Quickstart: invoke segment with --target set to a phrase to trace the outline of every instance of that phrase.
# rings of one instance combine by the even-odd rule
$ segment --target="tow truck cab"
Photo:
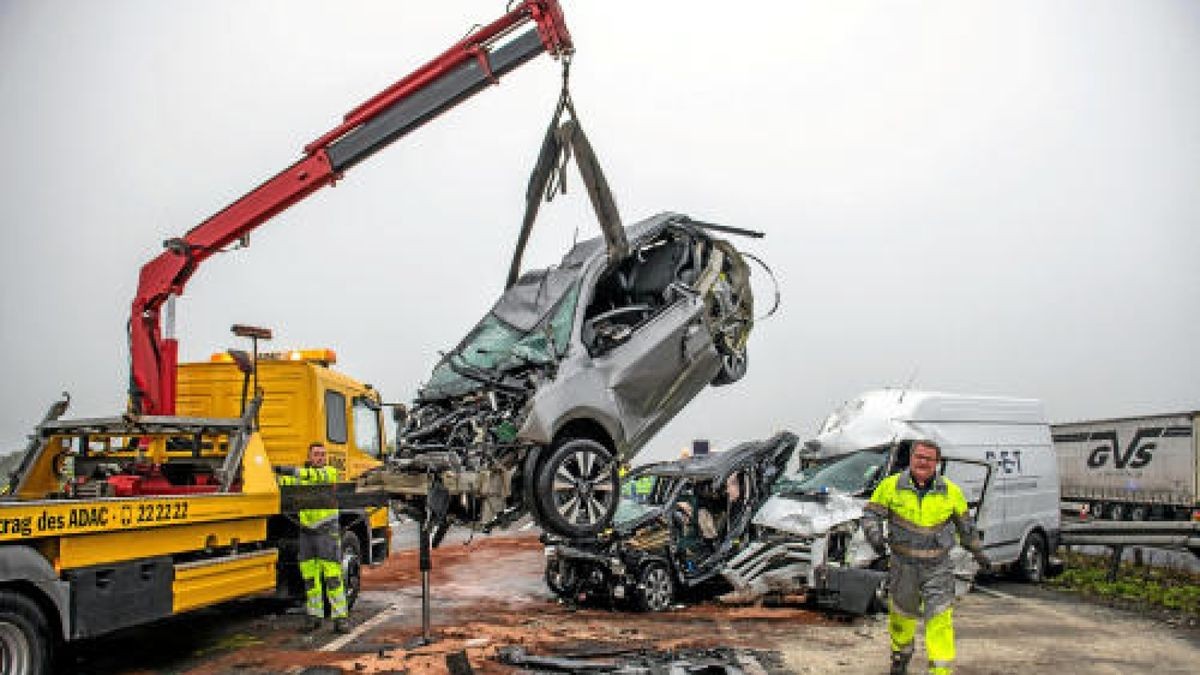
[[[384,450],[384,426],[380,395],[374,388],[332,368],[336,361],[335,350],[325,348],[280,351],[260,354],[257,361],[257,380],[251,374],[246,390],[251,398],[255,384],[264,392],[259,417],[259,431],[273,465],[303,466],[311,442],[322,442],[328,450],[329,462],[350,480],[381,464]],[[209,361],[179,364],[176,410],[182,417],[240,418],[244,405],[243,388],[247,380],[229,353],[214,353]]]
[[[256,385],[264,398],[258,417],[259,432],[272,465],[304,466],[310,443],[321,442],[326,446],[330,465],[338,469],[344,481],[353,481],[364,473],[381,465],[386,450],[382,399],[378,391],[369,385],[334,369],[337,354],[331,348],[285,350],[258,354],[255,375],[245,375],[228,352],[213,353],[208,362],[182,363],[178,368],[177,412],[184,417],[229,418],[241,416],[245,398],[252,397]],[[359,538],[361,558],[369,564],[387,558],[391,536],[386,508],[367,511],[342,510],[342,529],[353,532]],[[291,560],[292,556],[282,555],[281,560]],[[298,584],[298,572],[293,576]]]

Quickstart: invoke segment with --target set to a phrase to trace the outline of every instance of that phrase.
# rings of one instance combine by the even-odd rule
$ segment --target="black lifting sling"
[[[547,131],[527,187],[525,213],[505,287],[510,289],[519,277],[522,257],[543,199],[548,203],[559,193],[566,193],[567,167],[573,155],[608,246],[610,262],[624,257],[628,251],[628,245],[615,202],[596,155],[581,126],[569,94],[569,57],[563,57],[563,87],[556,109]],[[569,119],[560,123],[564,112],[569,113]]]

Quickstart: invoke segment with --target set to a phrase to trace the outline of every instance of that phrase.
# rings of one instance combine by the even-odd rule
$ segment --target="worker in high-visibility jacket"
[[[347,602],[340,561],[339,510],[335,507],[302,509],[298,514],[301,530],[298,545],[298,561],[305,588],[307,617],[306,630],[311,631],[320,627],[324,613],[324,599],[328,600],[335,631],[342,633],[349,631]],[[327,452],[322,443],[311,443],[308,452],[308,461],[303,468],[275,466],[281,485],[335,484],[338,480],[338,469],[327,465]]]
[[[891,673],[903,675],[912,656],[918,617],[923,614],[925,621],[925,641],[930,673],[951,673],[955,656],[952,608],[955,597],[953,567],[948,554],[957,541],[974,556],[982,569],[990,568],[961,489],[948,479],[936,474],[941,455],[940,447],[932,441],[916,441],[912,445],[908,470],[885,478],[878,485],[864,511],[863,528],[869,542],[882,557],[890,547],[889,574],[889,630],[891,645]],[[885,549],[883,526],[885,520],[889,526]]]
[[[655,480],[654,476],[647,474],[643,474],[634,481],[635,502],[640,503],[648,503],[654,486]]]

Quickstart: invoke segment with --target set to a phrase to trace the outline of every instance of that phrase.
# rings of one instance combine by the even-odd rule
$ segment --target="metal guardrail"
[[[1065,545],[1149,546],[1200,550],[1200,522],[1183,521],[1147,522],[1105,521],[1100,520],[1062,525],[1060,532],[1060,542]]]
[[[1115,580],[1125,547],[1143,546],[1191,551],[1195,556],[1200,556],[1200,521],[1133,522],[1097,520],[1084,522],[1063,524],[1060,533],[1059,542],[1063,545],[1094,545],[1110,547],[1112,553],[1109,565],[1108,579]]]

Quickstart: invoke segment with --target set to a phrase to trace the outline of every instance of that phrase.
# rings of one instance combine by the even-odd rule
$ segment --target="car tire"
[[[545,581],[549,589],[557,596],[563,599],[572,599],[578,586],[578,572],[575,565],[571,563],[549,560],[546,565],[545,574]]]
[[[1017,562],[1017,573],[1020,578],[1029,583],[1041,583],[1045,579],[1048,562],[1048,553],[1045,538],[1041,533],[1036,531],[1030,533],[1027,537],[1019,558]]]
[[[0,591],[0,671],[6,675],[41,675],[52,672],[52,638],[45,615],[35,602],[21,594],[8,591]]]
[[[748,349],[744,347],[740,350],[732,349],[728,351],[718,348],[718,354],[720,361],[720,368],[712,381],[713,386],[721,386],[734,383],[743,378],[748,369]]]
[[[668,610],[674,601],[675,589],[675,583],[666,564],[658,561],[648,563],[641,568],[635,593],[635,602],[638,610],[648,612],[658,612]]]
[[[616,463],[610,450],[599,442],[584,437],[560,441],[538,469],[535,499],[543,528],[567,537],[582,538],[597,534],[609,526],[619,499],[619,480]]]
[[[340,548],[341,552],[340,559],[347,609],[352,609],[360,593],[361,588],[362,546],[359,537],[352,531],[347,530],[342,532]]]

